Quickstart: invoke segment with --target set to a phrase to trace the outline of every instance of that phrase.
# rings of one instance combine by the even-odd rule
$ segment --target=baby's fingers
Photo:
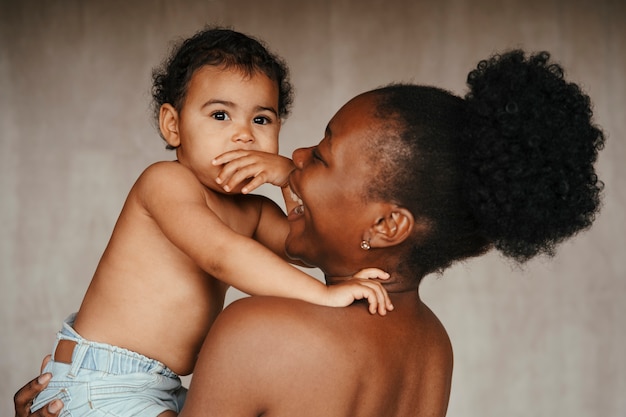
[[[366,279],[381,279],[385,280],[389,278],[390,274],[380,269],[376,268],[364,268],[356,273],[354,276],[355,278]]]
[[[219,165],[223,165],[228,163],[236,159],[250,155],[248,151],[240,150],[232,150],[234,151],[229,151],[222,154],[213,159],[212,163],[216,166]]]
[[[256,189],[262,185],[266,182],[263,176],[262,175],[258,175],[256,176],[251,178],[249,182],[242,188],[242,193],[245,194],[249,193]]]
[[[224,165],[223,165],[216,179],[216,183],[220,184],[225,190],[231,189],[244,180],[250,175],[250,171],[254,172],[246,162],[244,159],[239,159]]]
[[[245,184],[241,192],[245,193],[250,192],[258,187],[265,182],[264,177],[260,175],[259,168],[252,165],[233,166],[238,162],[235,161],[223,168],[216,180],[217,184],[221,184],[225,191],[231,191],[241,184]]]
[[[361,285],[368,288],[368,292],[366,296],[368,300],[370,313],[374,314],[377,313],[383,316],[389,311],[393,310],[393,305],[386,290],[384,288],[380,283],[374,281],[364,280]]]

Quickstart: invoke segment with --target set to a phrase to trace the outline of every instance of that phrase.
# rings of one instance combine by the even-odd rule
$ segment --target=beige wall
[[[442,86],[463,94],[465,75],[479,59],[504,48],[522,46],[530,50],[547,49],[563,64],[572,80],[580,81],[594,100],[597,120],[608,132],[609,140],[599,162],[599,171],[606,184],[605,206],[593,229],[563,246],[556,259],[535,261],[520,271],[493,254],[453,268],[442,277],[429,277],[422,286],[423,295],[448,328],[455,350],[455,371],[449,415],[457,417],[520,416],[626,416],[626,324],[626,247],[625,88],[626,62],[626,5],[622,0],[420,0],[212,1],[33,1],[0,1],[0,266],[1,270],[0,407],[5,415],[12,414],[11,396],[20,385],[38,373],[40,359],[48,352],[60,321],[78,306],[130,186],[147,163],[174,156],[166,153],[150,122],[148,110],[151,67],[159,62],[175,37],[189,35],[207,22],[227,24],[265,40],[290,63],[297,92],[295,108],[282,133],[282,153],[288,155],[297,147],[318,142],[326,122],[342,103],[357,93],[393,81],[411,81]]]

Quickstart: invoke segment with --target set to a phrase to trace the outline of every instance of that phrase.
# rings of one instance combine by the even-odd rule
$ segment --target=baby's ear
[[[174,107],[170,103],[165,103],[160,107],[159,118],[159,128],[163,137],[170,146],[174,148],[178,147],[180,144],[180,137],[178,133],[178,113]]]
[[[411,212],[407,208],[396,206],[392,206],[384,216],[380,217],[374,225],[370,229],[370,243],[371,247],[384,247],[393,246],[401,243],[410,236],[412,231],[415,226],[415,221]]]

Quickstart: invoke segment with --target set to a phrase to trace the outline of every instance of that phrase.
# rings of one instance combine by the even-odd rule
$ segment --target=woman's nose
[[[310,147],[308,148],[299,148],[293,151],[292,158],[293,162],[297,169],[301,169],[304,168],[305,163],[308,158],[310,154],[311,149]]]

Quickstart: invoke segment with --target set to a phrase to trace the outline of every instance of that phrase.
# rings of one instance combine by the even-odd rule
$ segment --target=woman
[[[323,269],[329,285],[336,282],[330,277],[350,275],[360,268],[375,266],[392,273],[384,284],[396,309],[386,317],[369,316],[365,305],[357,304],[338,310],[285,299],[254,297],[237,301],[222,312],[204,343],[181,416],[211,415],[222,416],[444,416],[447,409],[452,369],[452,351],[445,329],[419,297],[418,286],[425,274],[443,271],[455,262],[482,254],[493,248],[522,263],[537,255],[552,255],[558,243],[589,227],[599,207],[602,183],[597,179],[593,165],[604,142],[603,132],[593,124],[589,98],[575,85],[563,80],[561,67],[550,62],[547,52],[525,58],[523,51],[514,51],[482,61],[468,76],[470,91],[464,100],[438,88],[410,85],[393,85],[361,94],[344,105],[328,124],[323,140],[315,147],[296,150],[292,156],[297,169],[290,175],[290,185],[299,204],[289,215],[290,231],[285,247],[290,256]],[[36,379],[16,394],[16,416],[27,416],[27,402],[40,387]],[[49,409],[35,415],[50,416]]]

